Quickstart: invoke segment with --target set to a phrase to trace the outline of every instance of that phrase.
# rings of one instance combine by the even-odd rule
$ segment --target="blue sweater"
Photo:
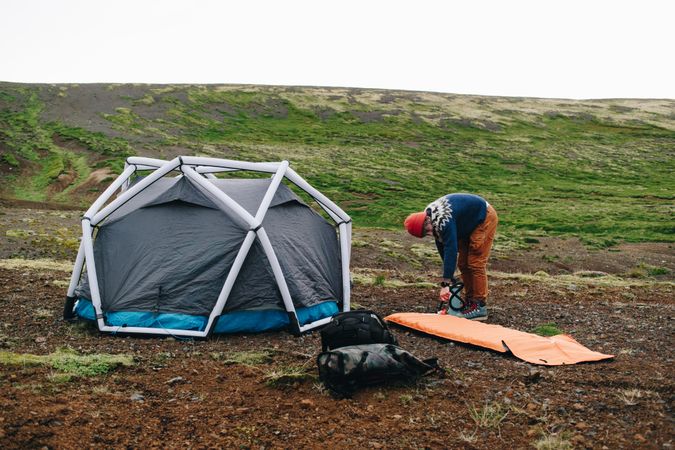
[[[444,196],[427,206],[426,210],[431,216],[438,252],[443,261],[443,278],[454,280],[454,274],[457,262],[458,240],[467,240],[477,226],[484,221],[487,213],[487,201],[478,195],[457,193]]]

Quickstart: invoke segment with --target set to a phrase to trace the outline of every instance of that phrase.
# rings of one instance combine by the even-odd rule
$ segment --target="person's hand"
[[[439,298],[441,302],[446,302],[449,300],[450,296],[450,288],[446,286],[441,288],[439,294]]]

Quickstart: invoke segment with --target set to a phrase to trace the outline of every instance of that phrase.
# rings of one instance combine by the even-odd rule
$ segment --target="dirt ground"
[[[81,354],[131,354],[135,363],[98,376],[62,378],[52,367],[0,364],[0,448],[317,448],[672,448],[675,429],[673,422],[674,380],[673,330],[675,253],[669,244],[633,244],[605,250],[589,250],[576,240],[544,238],[527,249],[497,248],[491,262],[489,322],[526,331],[550,322],[593,350],[617,355],[612,361],[556,367],[534,366],[509,355],[433,338],[401,328],[393,328],[401,346],[421,358],[437,357],[447,376],[429,376],[411,385],[390,385],[365,388],[349,399],[334,400],[318,381],[315,360],[321,346],[318,332],[295,337],[286,332],[224,336],[205,341],[122,337],[101,334],[85,324],[66,324],[61,318],[69,270],[68,263],[48,265],[41,259],[72,261],[76,250],[80,211],[42,209],[37,205],[1,203],[0,209],[0,351],[45,355],[67,347]],[[353,268],[356,274],[352,302],[385,315],[395,312],[433,310],[437,289],[424,283],[434,281],[439,268],[429,242],[423,245],[399,232],[356,229]],[[253,350],[266,353],[262,361],[232,364],[232,360]],[[304,378],[288,383],[277,375],[291,368],[304,369]]]

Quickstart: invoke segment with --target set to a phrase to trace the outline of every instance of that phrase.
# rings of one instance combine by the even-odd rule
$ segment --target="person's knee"
[[[480,274],[485,274],[486,272],[486,263],[482,261],[476,260],[472,261],[467,262],[467,269],[471,271],[473,275]]]

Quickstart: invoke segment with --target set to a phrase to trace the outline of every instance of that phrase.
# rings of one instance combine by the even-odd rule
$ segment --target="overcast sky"
[[[386,1],[350,0],[331,1],[191,0],[1,0],[0,5],[0,81],[59,83],[121,82],[156,83],[221,83],[360,87],[432,91],[466,94],[571,98],[675,98],[675,3],[671,0],[608,1],[596,0],[536,0]]]

